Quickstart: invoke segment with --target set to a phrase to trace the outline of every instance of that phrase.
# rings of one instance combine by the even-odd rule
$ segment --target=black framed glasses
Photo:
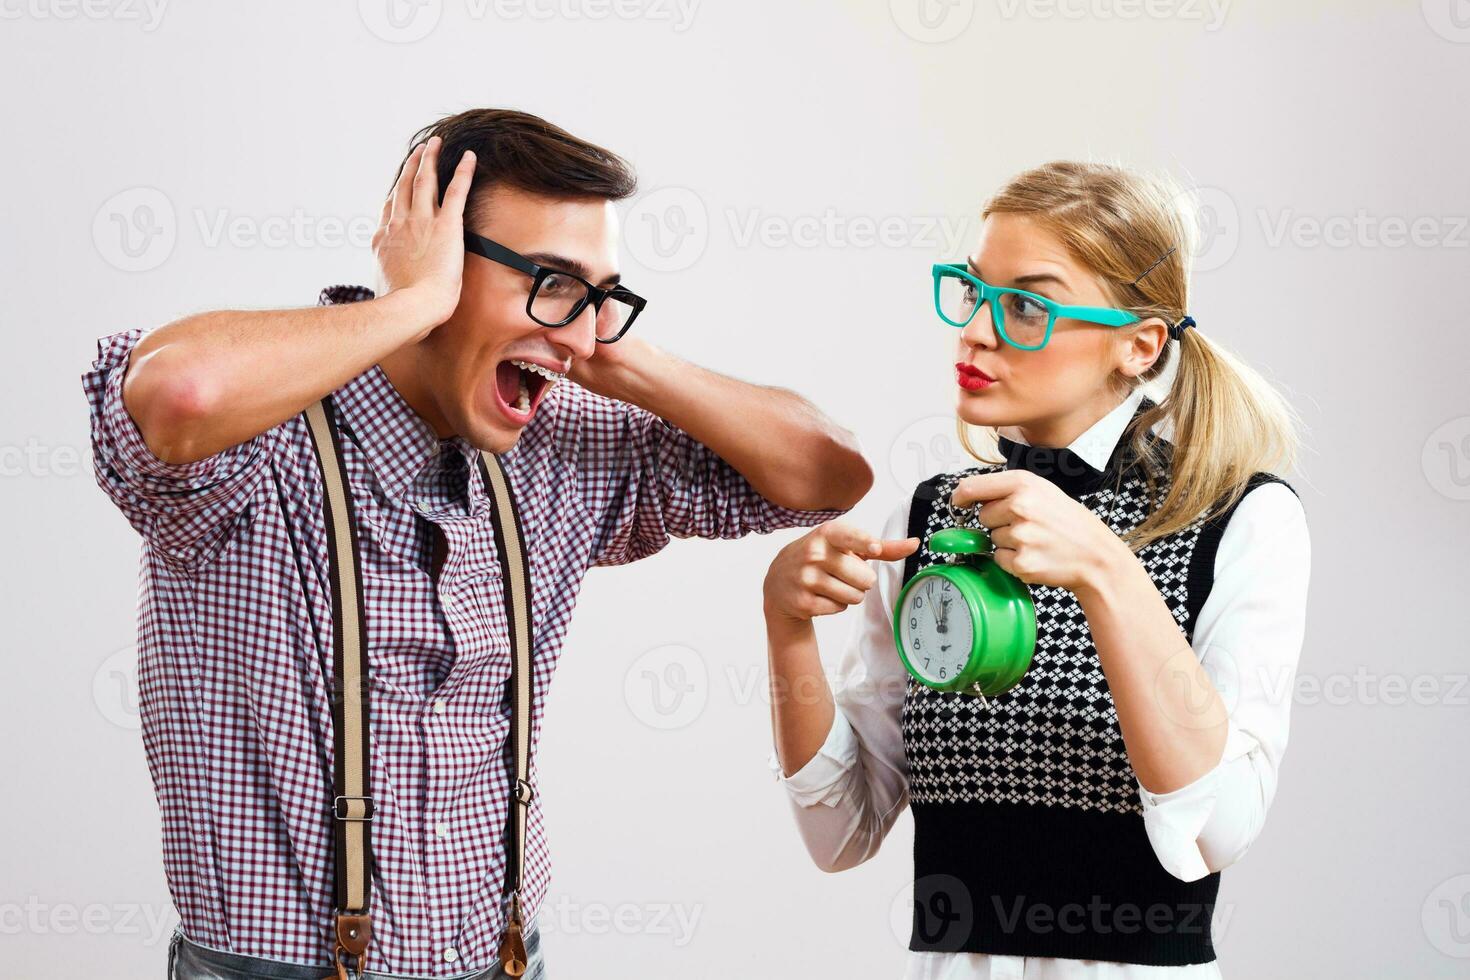
[[[619,285],[605,289],[569,272],[540,265],[488,238],[466,231],[464,237],[466,250],[530,276],[533,281],[527,300],[526,312],[536,323],[553,328],[567,325],[577,318],[590,303],[594,309],[597,343],[614,343],[625,334],[646,304],[645,299]]]

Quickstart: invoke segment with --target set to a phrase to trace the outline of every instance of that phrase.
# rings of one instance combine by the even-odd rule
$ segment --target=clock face
[[[930,575],[916,582],[905,595],[900,611],[900,635],[908,662],[921,679],[933,684],[949,684],[962,672],[968,661],[973,644],[973,625],[969,607],[952,581],[942,575]]]

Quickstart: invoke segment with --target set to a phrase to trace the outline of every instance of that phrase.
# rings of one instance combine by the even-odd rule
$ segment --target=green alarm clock
[[[1029,587],[995,563],[989,535],[981,528],[951,527],[937,532],[929,538],[929,550],[949,557],[916,573],[901,590],[894,618],[894,640],[907,671],[921,683],[936,690],[986,696],[1002,693],[1019,682],[1031,664],[1036,642],[1036,613]]]

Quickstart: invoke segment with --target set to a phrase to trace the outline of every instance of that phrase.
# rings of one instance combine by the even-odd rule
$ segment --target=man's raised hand
[[[429,325],[416,339],[420,339],[452,315],[459,302],[464,262],[463,215],[475,168],[475,153],[465,151],[439,204],[437,170],[441,139],[435,135],[417,146],[405,161],[392,191],[382,205],[380,223],[371,243],[378,262],[382,294],[399,290],[414,296]]]

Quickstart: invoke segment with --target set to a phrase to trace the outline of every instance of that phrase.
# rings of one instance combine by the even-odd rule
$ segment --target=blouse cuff
[[[846,778],[857,762],[858,741],[851,725],[841,710],[836,710],[832,726],[823,744],[816,753],[801,769],[789,776],[784,776],[777,754],[773,751],[770,756],[769,764],[778,781],[784,785],[794,801],[805,808],[821,803],[833,806],[842,798]]]
[[[1212,769],[1185,786],[1166,793],[1151,793],[1137,781],[1145,829],[1151,845],[1162,867],[1181,881],[1195,881],[1211,873],[1197,842],[1215,807],[1221,771],[1227,764],[1247,754],[1256,743],[1253,738],[1236,728],[1234,721],[1230,719],[1222,760]]]

